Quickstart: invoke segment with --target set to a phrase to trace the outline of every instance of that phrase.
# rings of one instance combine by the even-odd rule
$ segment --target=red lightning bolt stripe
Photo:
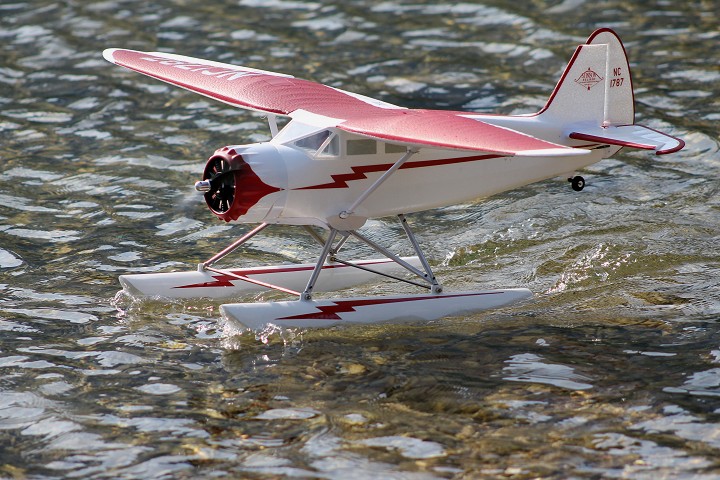
[[[311,271],[316,267],[313,265],[304,265],[302,266],[289,266],[281,268],[250,268],[235,270],[228,270],[231,274],[245,276],[265,275]],[[183,285],[172,287],[177,289],[196,288],[227,287],[235,287],[234,281],[240,281],[235,275],[216,275],[211,275],[216,281],[211,281],[193,284]],[[391,263],[393,260],[369,260],[356,263],[362,266],[370,266]],[[324,265],[323,270],[348,268],[349,266],[341,264]]]
[[[312,185],[295,189],[296,190],[321,189],[338,188],[348,188],[347,182],[366,179],[368,173],[374,173],[387,171],[394,164],[372,164],[374,165],[351,166],[353,173],[339,174],[330,175],[334,182],[329,182],[324,184]],[[463,163],[502,157],[502,155],[488,154],[465,157],[408,162],[401,166],[400,169],[422,168],[436,166]]]
[[[396,298],[352,300],[343,300],[333,301],[333,305],[328,305],[316,306],[318,312],[309,313],[279,318],[275,320],[298,320],[302,319],[309,320],[343,320],[339,313],[355,312],[357,307],[408,302],[420,300],[433,300],[471,296],[494,295],[505,293],[501,291],[490,292],[449,295],[433,295]]]
[[[243,276],[258,275],[273,273],[285,273],[303,271],[311,271],[315,266],[304,266],[302,267],[291,267],[279,269],[275,269],[271,271],[262,268],[254,269],[230,270],[230,273]],[[236,276],[224,275],[211,275],[216,280],[212,282],[207,282],[185,285],[174,287],[179,289],[190,288],[217,287],[234,287],[233,281],[237,281],[239,280]],[[337,266],[333,265],[324,267],[325,268],[336,268]]]

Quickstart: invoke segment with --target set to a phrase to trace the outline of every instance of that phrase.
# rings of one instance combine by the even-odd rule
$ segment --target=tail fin
[[[573,122],[582,122],[599,126],[632,124],[634,120],[634,100],[631,74],[624,46],[615,32],[609,29],[599,29],[592,34],[585,44],[578,46],[574,54],[546,105],[539,113],[544,117],[560,120],[564,123]]]
[[[657,154],[671,153],[683,149],[684,141],[634,123],[634,96],[630,69],[625,48],[615,32],[606,28],[595,30],[584,45],[579,45],[546,105],[538,114],[542,121],[564,126],[566,136],[576,140],[590,141],[608,145],[655,150]]]

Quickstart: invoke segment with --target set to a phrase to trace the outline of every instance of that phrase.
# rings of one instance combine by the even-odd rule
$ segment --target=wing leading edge
[[[106,49],[103,54],[108,61],[160,80],[234,106],[271,114],[288,115],[301,122],[304,112],[329,118],[332,126],[341,130],[372,138],[400,143],[411,146],[479,151],[510,156],[572,156],[586,154],[590,151],[548,142],[517,131],[462,117],[456,112],[408,109],[306,80],[283,74],[167,53],[148,52],[120,49]]]
[[[172,54],[156,52],[143,52],[121,49],[107,49],[103,53],[106,60],[149,76],[234,106],[272,114],[287,115],[300,108],[314,113],[336,118],[349,109],[362,111],[380,108],[401,108],[396,106],[339,90],[328,86],[283,74]]]

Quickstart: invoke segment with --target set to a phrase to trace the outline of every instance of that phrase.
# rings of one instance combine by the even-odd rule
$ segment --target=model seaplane
[[[505,116],[453,111],[409,109],[292,76],[167,53],[109,49],[103,55],[110,62],[237,107],[266,113],[272,138],[266,142],[222,147],[211,155],[195,188],[202,193],[211,212],[222,221],[259,224],[225,249],[198,266],[197,271],[122,275],[119,282],[133,295],[156,297],[231,297],[272,288],[293,296],[293,300],[221,305],[223,316],[254,329],[270,323],[281,326],[306,327],[328,326],[339,323],[435,319],[503,306],[531,296],[527,288],[452,292],[444,291],[406,220],[406,214],[473,200],[553,177],[567,176],[574,190],[583,190],[585,179],[573,173],[614,154],[623,147],[646,149],[662,155],[680,150],[685,145],[681,140],[634,123],[634,98],[630,70],[624,46],[612,29],[599,29],[577,48],[545,106],[536,114]],[[316,263],[229,269],[216,269],[215,264],[272,224],[303,226],[318,242],[320,252]],[[387,296],[315,299],[315,292],[347,288],[380,275],[426,288],[424,293]],[[400,257],[359,230],[369,219],[397,215],[416,256]],[[349,261],[340,255],[349,238],[364,243],[384,258]],[[277,116],[289,116],[289,122],[279,130]]]

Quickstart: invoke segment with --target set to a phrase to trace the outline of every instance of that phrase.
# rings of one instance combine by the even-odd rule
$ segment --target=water
[[[720,260],[718,123],[720,119],[717,2],[588,2],[583,0],[441,4],[425,2],[306,2],[283,0],[223,2],[19,1],[0,4],[0,474],[0,478],[406,478],[720,478]],[[561,181],[548,181],[479,202],[410,216],[438,273],[448,288],[528,286],[537,294],[534,301],[506,310],[421,325],[350,327],[319,331],[240,332],[221,322],[215,302],[135,302],[117,293],[119,274],[191,268],[246,229],[215,222],[192,187],[210,153],[219,146],[268,138],[262,117],[230,108],[107,64],[99,53],[106,47],[158,49],[293,74],[410,107],[529,113],[542,106],[575,46],[599,26],[616,28],[625,42],[634,72],[639,122],[685,139],[685,151],[665,157],[627,151],[584,172],[589,186],[579,195]],[[278,228],[250,243],[240,264],[309,260],[318,252],[309,237],[289,228]],[[384,243],[401,247],[402,232],[395,223],[382,221]],[[374,284],[353,290],[358,294],[400,291],[396,284]]]

